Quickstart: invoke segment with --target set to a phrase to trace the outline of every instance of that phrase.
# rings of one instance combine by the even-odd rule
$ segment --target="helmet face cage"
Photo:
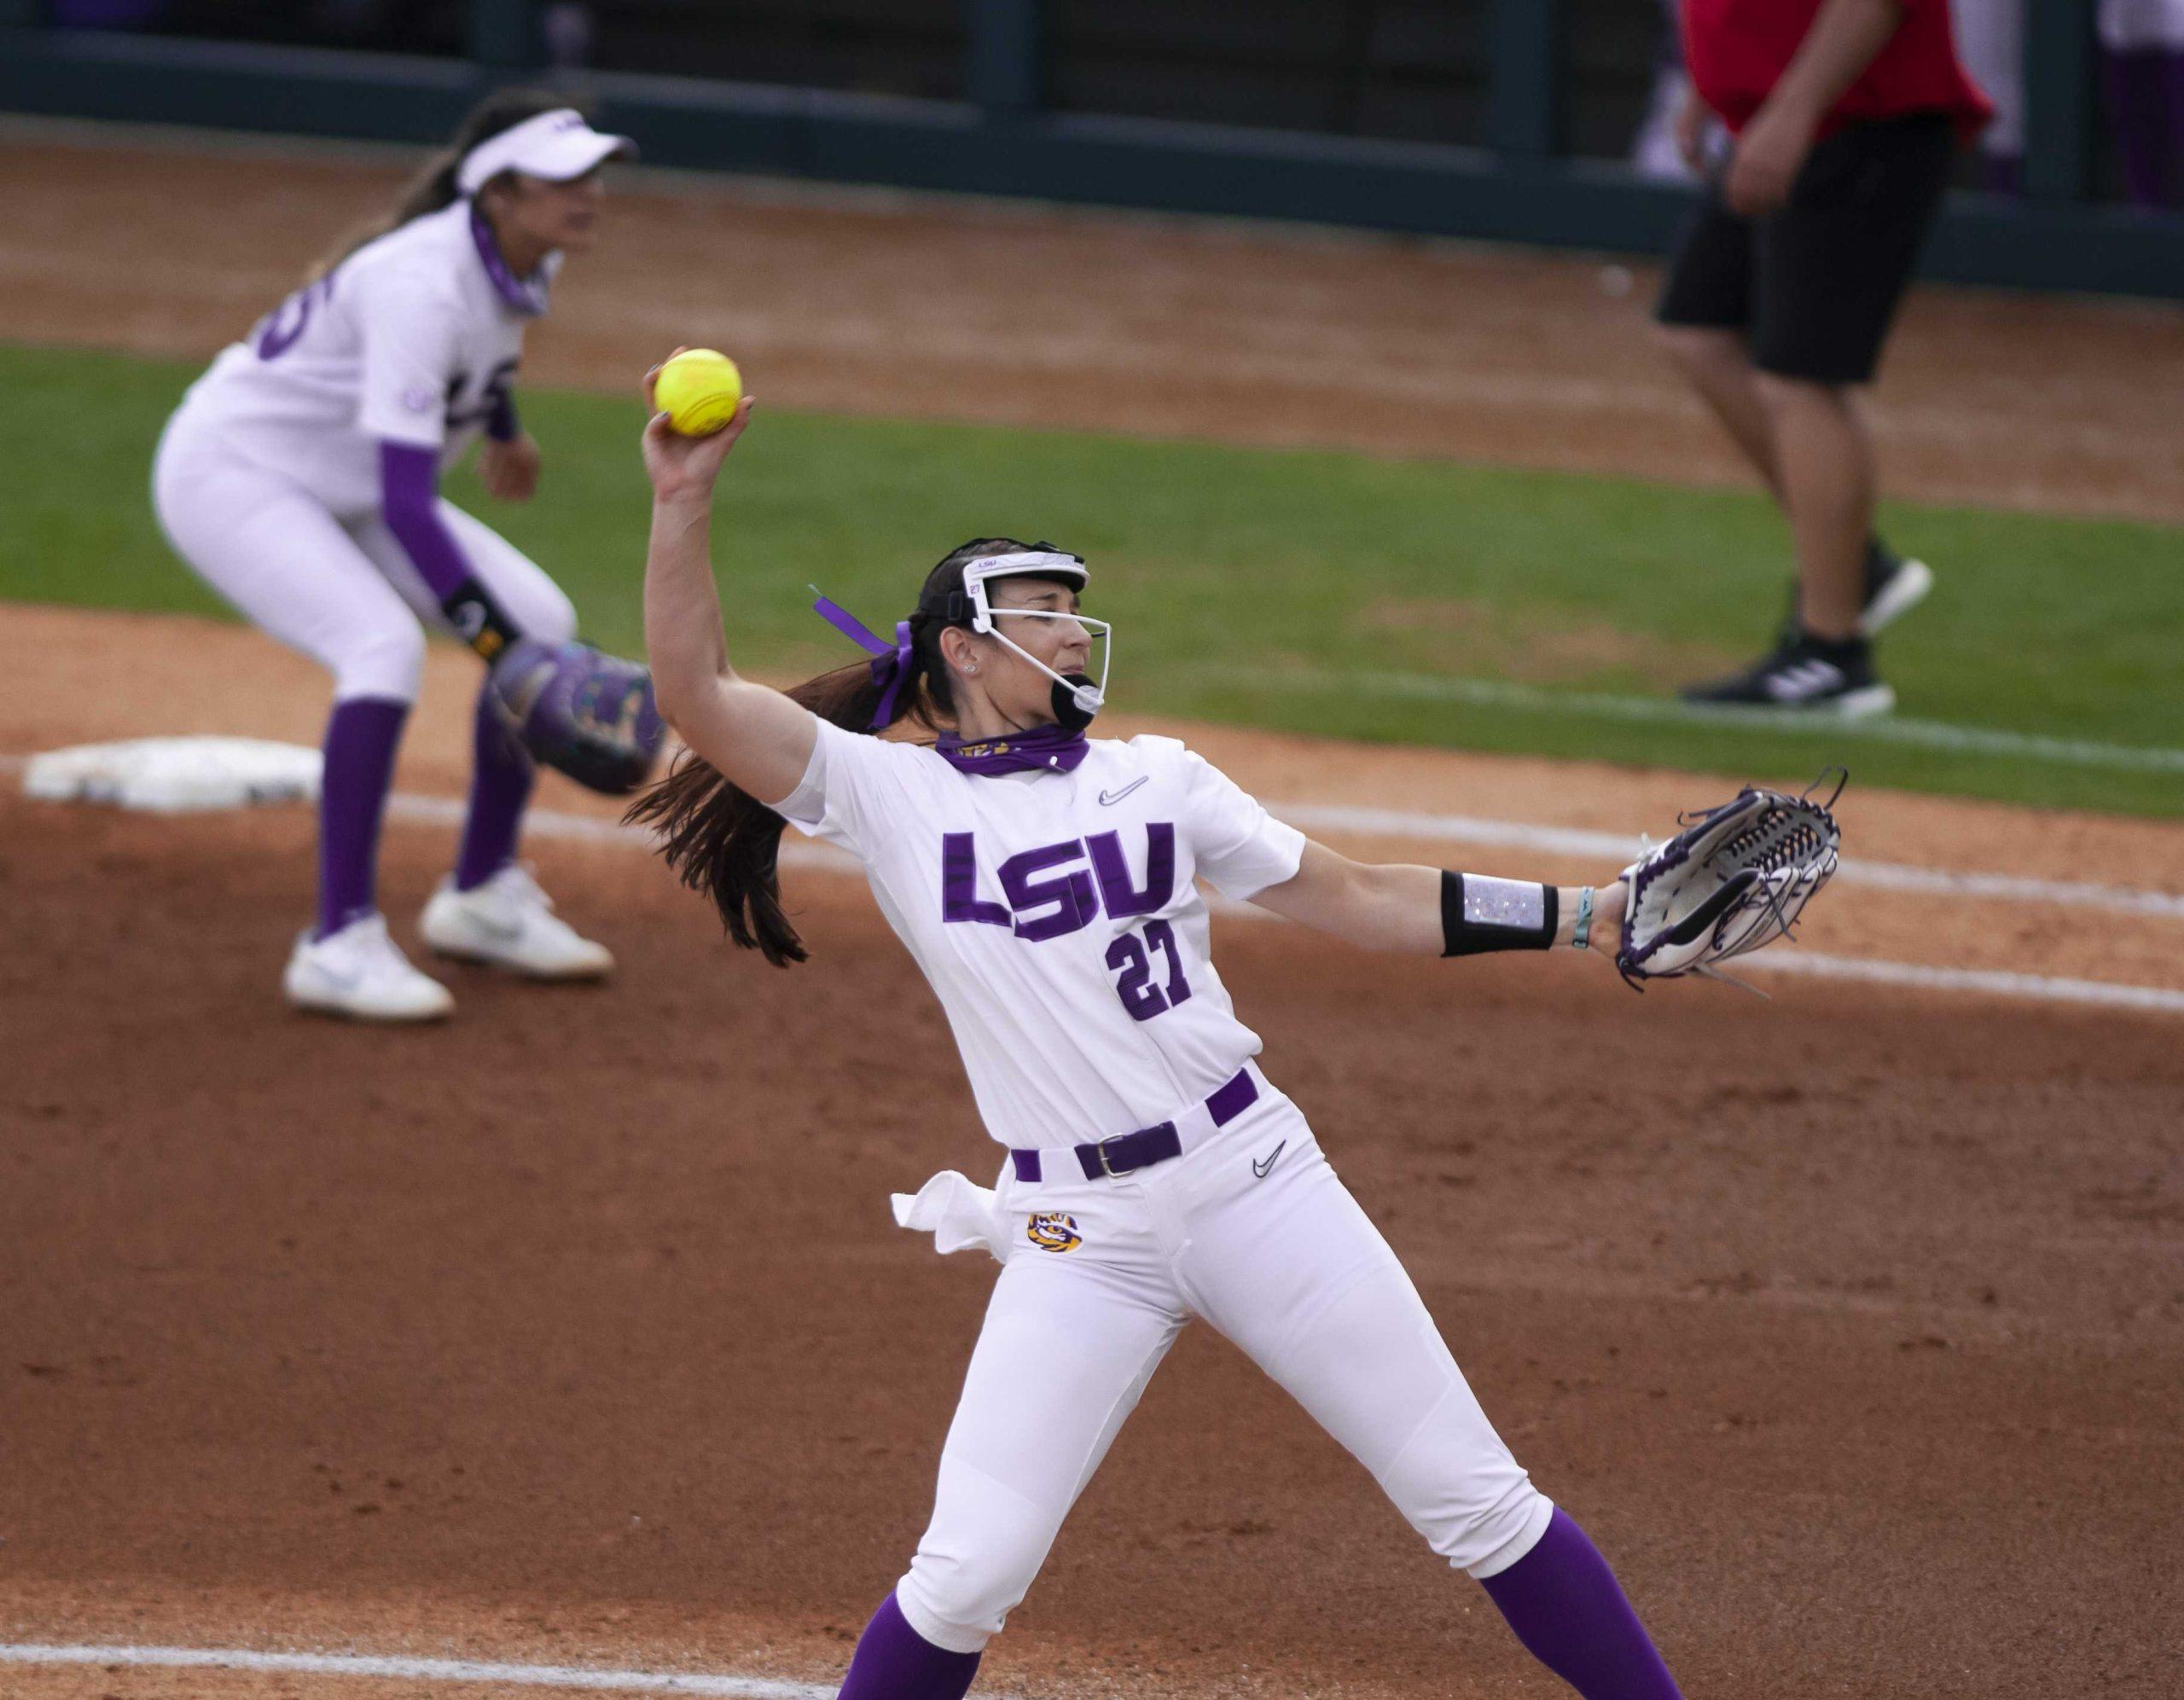
[[[1086,724],[1102,705],[1112,652],[1112,624],[1069,612],[1008,608],[996,611],[990,603],[989,582],[1012,577],[1030,576],[1062,580],[1081,593],[1089,577],[1081,557],[1055,550],[1037,549],[980,558],[965,565],[963,587],[971,604],[973,631],[994,638],[1053,682],[1057,717],[1074,729]],[[1088,676],[1089,682],[1064,676],[1029,653],[999,628],[1001,618],[1069,621],[1090,633],[1099,650],[1097,670]]]

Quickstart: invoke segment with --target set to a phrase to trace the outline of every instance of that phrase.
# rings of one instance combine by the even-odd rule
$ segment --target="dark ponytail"
[[[778,879],[778,848],[785,821],[781,816],[730,782],[694,751],[684,750],[666,777],[648,790],[627,812],[624,821],[653,827],[660,854],[684,885],[709,897],[719,913],[729,939],[739,948],[758,949],[775,966],[807,960],[807,952],[781,905]],[[913,647],[910,675],[897,694],[894,717],[937,733],[953,720],[955,705],[939,635],[950,625],[969,628],[970,611],[962,585],[962,567],[973,560],[1031,548],[1012,538],[976,539],[949,552],[929,574],[909,622]],[[853,733],[868,733],[885,693],[868,663],[857,663],[806,681],[785,693],[821,719]]]
[[[444,210],[460,198],[458,174],[462,159],[481,142],[546,112],[583,104],[566,93],[537,89],[501,90],[482,100],[467,116],[447,147],[433,155],[405,188],[392,211],[370,225],[351,235],[313,270],[311,281],[324,277],[364,246],[417,219]]]

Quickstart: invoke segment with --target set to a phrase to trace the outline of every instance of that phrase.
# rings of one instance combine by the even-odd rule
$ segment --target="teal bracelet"
[[[1581,950],[1590,949],[1589,934],[1594,914],[1594,888],[1584,887],[1580,891],[1573,928],[1572,948]]]

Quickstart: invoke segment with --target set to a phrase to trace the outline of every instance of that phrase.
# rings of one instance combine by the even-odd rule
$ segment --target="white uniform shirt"
[[[957,1042],[984,1123],[995,1139],[1012,1147],[1063,1147],[1153,1126],[1212,1093],[1262,1048],[1258,1036],[1240,1023],[1209,956],[1208,912],[1194,882],[1202,876],[1228,897],[1243,899],[1296,875],[1306,840],[1177,740],[1095,740],[1073,774],[1043,770],[995,776],[966,775],[931,749],[851,733],[822,722],[809,769],[778,811],[800,829],[857,856],[880,908],[937,993]]]
[[[451,465],[473,443],[520,363],[525,317],[503,300],[489,276],[472,233],[470,203],[460,200],[371,241],[325,277],[288,299],[240,342],[224,349],[186,397],[178,422],[208,435],[231,452],[292,481],[343,516],[375,510],[380,500],[379,441],[386,438],[440,452],[442,467]]]

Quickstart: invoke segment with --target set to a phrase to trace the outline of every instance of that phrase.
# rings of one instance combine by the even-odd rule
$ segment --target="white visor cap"
[[[609,158],[634,158],[636,145],[628,137],[594,131],[581,113],[572,107],[543,113],[480,142],[462,159],[456,183],[462,194],[472,194],[499,174],[510,170],[550,182],[567,182],[583,177]]]
[[[1068,581],[1081,594],[1089,582],[1089,572],[1081,556],[1054,550],[1027,550],[974,559],[964,569],[965,587],[982,606],[985,585],[991,580],[1018,576],[1060,578]]]

